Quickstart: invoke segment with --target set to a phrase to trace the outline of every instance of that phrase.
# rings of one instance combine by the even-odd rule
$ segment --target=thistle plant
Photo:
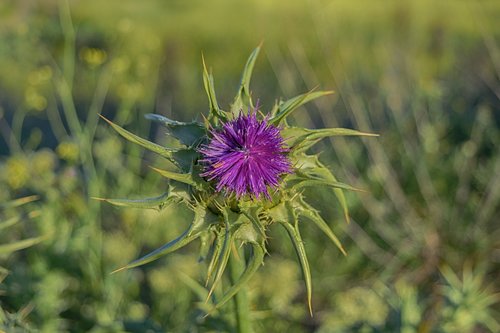
[[[168,191],[158,197],[138,200],[120,199],[100,199],[115,205],[142,208],[160,209],[171,203],[184,204],[194,212],[194,219],[182,234],[159,248],[117,270],[129,269],[151,262],[196,240],[201,239],[201,258],[207,258],[207,300],[212,296],[228,265],[236,257],[244,266],[237,275],[232,277],[233,284],[223,293],[221,298],[214,300],[214,311],[219,308],[235,296],[264,262],[269,229],[276,224],[285,229],[296,251],[304,278],[309,309],[312,315],[311,301],[312,291],[309,264],[300,230],[301,224],[310,222],[324,232],[342,253],[347,254],[339,240],[323,217],[306,199],[304,191],[307,187],[323,186],[330,187],[343,212],[345,219],[349,223],[349,216],[344,190],[358,190],[353,187],[338,181],[330,169],[321,163],[317,155],[308,154],[307,150],[323,138],[335,136],[370,136],[374,135],[344,128],[309,129],[288,125],[287,116],[304,104],[322,96],[329,95],[332,91],[311,91],[285,101],[278,101],[268,113],[264,113],[258,104],[253,102],[249,87],[252,72],[260,47],[251,54],[245,66],[238,92],[229,110],[225,111],[219,105],[216,97],[213,78],[203,60],[203,81],[209,104],[209,112],[202,122],[180,122],[155,114],[147,114],[146,118],[164,125],[171,136],[179,141],[181,148],[164,147],[144,139],[105,119],[124,138],[158,154],[172,163],[176,171],[152,168],[156,172],[169,179]],[[242,248],[248,248],[246,262]]]

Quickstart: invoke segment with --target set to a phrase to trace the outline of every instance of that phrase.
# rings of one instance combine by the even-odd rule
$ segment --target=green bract
[[[209,131],[234,118],[240,111],[254,108],[249,89],[251,75],[260,47],[251,54],[244,69],[239,89],[229,112],[220,108],[215,94],[213,78],[203,62],[203,80],[209,103],[209,112],[204,123],[193,122],[187,123],[175,121],[159,115],[150,114],[145,117],[163,124],[171,135],[178,140],[182,148],[172,148],[164,147],[139,137],[105,119],[122,137],[160,155],[174,164],[179,169],[175,172],[153,168],[152,169],[170,180],[168,192],[157,197],[139,200],[117,199],[100,199],[118,206],[159,209],[173,202],[184,204],[194,211],[194,220],[182,234],[154,251],[128,264],[116,271],[132,268],[148,263],[176,250],[199,238],[206,246],[202,246],[202,258],[209,258],[206,284],[210,286],[209,297],[222,277],[233,249],[243,244],[252,248],[245,269],[239,278],[216,303],[215,308],[220,307],[235,295],[259,268],[264,259],[268,229],[273,225],[279,225],[286,230],[297,253],[306,285],[308,304],[311,311],[311,277],[305,248],[301,237],[299,221],[308,220],[314,224],[345,254],[345,250],[332,230],[316,209],[307,203],[303,194],[304,188],[312,186],[326,186],[331,188],[343,211],[346,221],[349,222],[348,210],[343,191],[357,189],[338,181],[332,172],[320,162],[317,155],[310,155],[305,152],[322,138],[334,136],[373,136],[375,135],[344,128],[310,129],[289,126],[286,121],[287,117],[300,106],[319,97],[333,93],[329,91],[312,91],[276,104],[269,113],[268,123],[282,127],[281,133],[290,150],[288,156],[293,166],[293,173],[284,175],[281,186],[272,196],[271,200],[258,200],[244,197],[238,200],[234,195],[226,196],[216,192],[213,185],[201,177],[202,168],[198,162],[200,145],[208,140]]]

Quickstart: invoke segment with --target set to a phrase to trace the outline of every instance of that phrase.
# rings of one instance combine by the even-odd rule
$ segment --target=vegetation
[[[154,262],[121,273],[109,273],[180,235],[192,219],[191,211],[175,205],[156,210],[123,209],[107,205],[91,197],[124,198],[154,197],[164,193],[169,184],[149,167],[169,168],[164,161],[126,141],[99,118],[99,113],[127,130],[168,146],[176,143],[143,116],[152,112],[182,121],[203,120],[209,109],[203,89],[201,54],[214,70],[219,104],[227,108],[232,101],[246,57],[258,43],[265,42],[250,88],[264,109],[271,109],[277,95],[286,99],[317,87],[336,93],[311,102],[291,115],[288,122],[310,128],[347,127],[381,134],[379,138],[346,139],[339,137],[323,140],[311,150],[344,181],[368,193],[346,192],[351,224],[342,223],[345,212],[336,204],[321,204],[329,194],[320,188],[304,192],[339,238],[348,254],[345,258],[318,228],[302,228],[311,273],[313,317],[309,316],[307,292],[286,231],[273,227],[264,266],[253,276],[247,289],[256,332],[499,332],[500,230],[500,112],[499,92],[500,60],[498,51],[500,6],[497,1],[386,1],[289,1],[286,5],[255,0],[239,4],[229,0],[203,1],[47,1],[11,1],[0,3],[0,241],[0,332],[197,332],[234,331],[231,302],[223,313],[203,318],[205,264],[198,262],[198,242]]]

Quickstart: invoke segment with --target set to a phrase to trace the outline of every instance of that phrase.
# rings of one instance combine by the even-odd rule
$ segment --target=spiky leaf
[[[256,272],[263,263],[264,259],[265,250],[263,245],[256,243],[252,242],[250,244],[252,248],[252,254],[243,272],[237,281],[225,292],[223,296],[218,302],[215,306],[216,309],[220,308],[230,300],[251,278]],[[242,257],[240,260],[244,260]]]
[[[202,56],[203,70],[203,80],[204,86],[209,102],[210,113],[209,114],[209,120],[216,124],[218,123],[218,120],[226,121],[228,117],[224,111],[219,107],[216,96],[213,77],[208,71],[203,57]]]
[[[377,134],[367,133],[345,128],[339,128],[309,129],[294,127],[287,127],[282,130],[282,134],[291,150],[294,152],[299,151],[304,151],[311,147],[323,138],[337,136],[378,136]]]
[[[293,111],[299,107],[307,103],[308,102],[323,96],[333,94],[333,91],[319,91],[315,92],[311,91],[304,94],[297,96],[279,104],[277,108],[272,115],[269,121],[269,123],[276,125],[285,120],[288,115]]]
[[[327,235],[330,239],[339,249],[344,255],[348,255],[347,254],[341,243],[332,230],[321,216],[318,211],[308,204],[299,196],[297,201],[298,205],[297,207],[298,209],[299,215],[305,217],[310,220],[321,230]]]
[[[13,208],[18,207],[25,204],[38,200],[39,197],[36,195],[31,195],[33,196],[29,196],[20,198],[2,203],[0,203],[0,208]]]
[[[39,243],[45,239],[47,238],[44,236],[38,236],[40,237],[35,237],[27,239],[22,240],[8,244],[0,245],[0,255],[6,255],[19,250],[27,248]]]
[[[233,235],[230,231],[230,225],[225,218],[224,238],[220,252],[216,262],[216,266],[214,279],[212,285],[208,294],[207,299],[208,300],[214,291],[219,282],[222,277],[228,262],[229,257],[231,252],[231,248],[233,243]]]
[[[307,300],[310,313],[312,316],[312,282],[309,263],[305,249],[298,227],[298,225],[292,226],[289,222],[281,221],[280,224],[284,227],[288,234],[296,251],[302,271],[304,278],[306,288]]]
[[[167,159],[183,170],[185,170],[191,166],[192,162],[197,156],[197,152],[192,149],[179,149],[167,148],[159,145],[148,140],[142,138],[126,130],[120,126],[114,123],[101,115],[101,116],[107,123],[111,125],[113,129],[126,139],[147,149],[158,154],[163,157]]]
[[[320,162],[317,155],[313,155],[299,154],[299,156],[296,156],[298,169],[300,169],[300,172],[315,176],[316,177],[330,181],[337,182],[337,179],[333,173],[324,165]],[[346,199],[342,189],[340,188],[333,188],[334,193],[342,208],[346,222],[350,223],[349,213]]]
[[[208,286],[209,282],[211,279],[213,273],[218,264],[218,262],[221,257],[221,252],[223,251],[226,238],[222,235],[225,234],[225,229],[223,230],[219,230],[215,232],[215,242],[213,246],[211,259],[207,269],[207,275],[206,279],[205,286]]]
[[[5,229],[14,225],[20,221],[20,217],[18,216],[16,216],[2,222],[0,222],[0,231],[3,229]]]
[[[203,186],[203,182],[204,182],[200,177],[200,179],[191,173],[178,173],[166,170],[154,168],[155,167],[151,167],[151,168],[162,176],[166,178],[174,180],[179,182],[184,183],[197,188],[201,188]]]
[[[341,182],[323,179],[319,178],[309,175],[305,174],[299,175],[291,175],[286,178],[287,186],[292,189],[296,191],[304,187],[322,186],[326,186],[330,187],[353,191],[363,192],[363,190],[359,189],[347,184]]]
[[[253,105],[250,93],[250,89],[249,87],[252,74],[255,63],[261,48],[260,44],[251,54],[248,59],[244,68],[239,89],[231,108],[231,111],[236,114],[242,110],[245,111],[248,107],[253,108]]]
[[[170,134],[177,139],[183,144],[189,147],[193,146],[199,143],[206,134],[206,129],[202,124],[195,122],[185,123],[187,122],[180,122],[173,120],[161,115],[155,114],[146,114],[145,117],[150,120],[158,122],[165,126]]]
[[[107,202],[114,205],[118,206],[135,208],[148,209],[154,209],[159,210],[163,208],[167,203],[177,200],[179,200],[179,198],[168,191],[168,192],[156,197],[141,199],[120,199],[98,198],[92,198],[94,199]]]
[[[252,223],[254,230],[255,230],[257,231],[259,235],[259,239],[265,240],[266,236],[264,226],[262,225],[262,221],[260,220],[259,215],[262,211],[262,207],[251,207],[247,208],[242,208],[241,213]]]
[[[157,249],[138,259],[131,262],[125,266],[118,269],[112,272],[113,273],[143,265],[158,259],[159,258],[179,249],[183,247],[199,237],[202,231],[193,232],[192,225],[187,230],[183,232],[180,236]]]

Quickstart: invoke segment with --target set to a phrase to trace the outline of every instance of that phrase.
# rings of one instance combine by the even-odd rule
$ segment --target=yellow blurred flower
[[[51,67],[47,65],[45,65],[31,72],[28,76],[28,83],[33,86],[42,84],[48,81],[52,78],[53,73]]]
[[[56,149],[56,151],[59,157],[64,160],[68,162],[74,162],[78,160],[79,154],[79,149],[78,145],[74,143],[69,141],[64,141],[66,142],[61,142]]]
[[[86,48],[81,49],[79,55],[81,60],[85,62],[88,66],[93,68],[97,67],[105,62],[107,58],[107,54],[104,50],[96,48],[90,48],[84,47]]]
[[[31,164],[33,170],[40,174],[44,174],[53,170],[55,166],[55,162],[56,162],[54,154],[51,150],[47,149],[43,149],[35,153],[32,159]]]
[[[23,187],[27,183],[30,178],[30,167],[29,169],[30,164],[27,158],[23,156],[13,156],[8,159],[6,163],[6,181],[9,186],[14,189],[19,189]]]
[[[42,95],[35,89],[32,87],[28,87],[25,92],[25,102],[27,106],[31,109],[38,111],[42,111],[46,109],[47,105],[47,99]]]

